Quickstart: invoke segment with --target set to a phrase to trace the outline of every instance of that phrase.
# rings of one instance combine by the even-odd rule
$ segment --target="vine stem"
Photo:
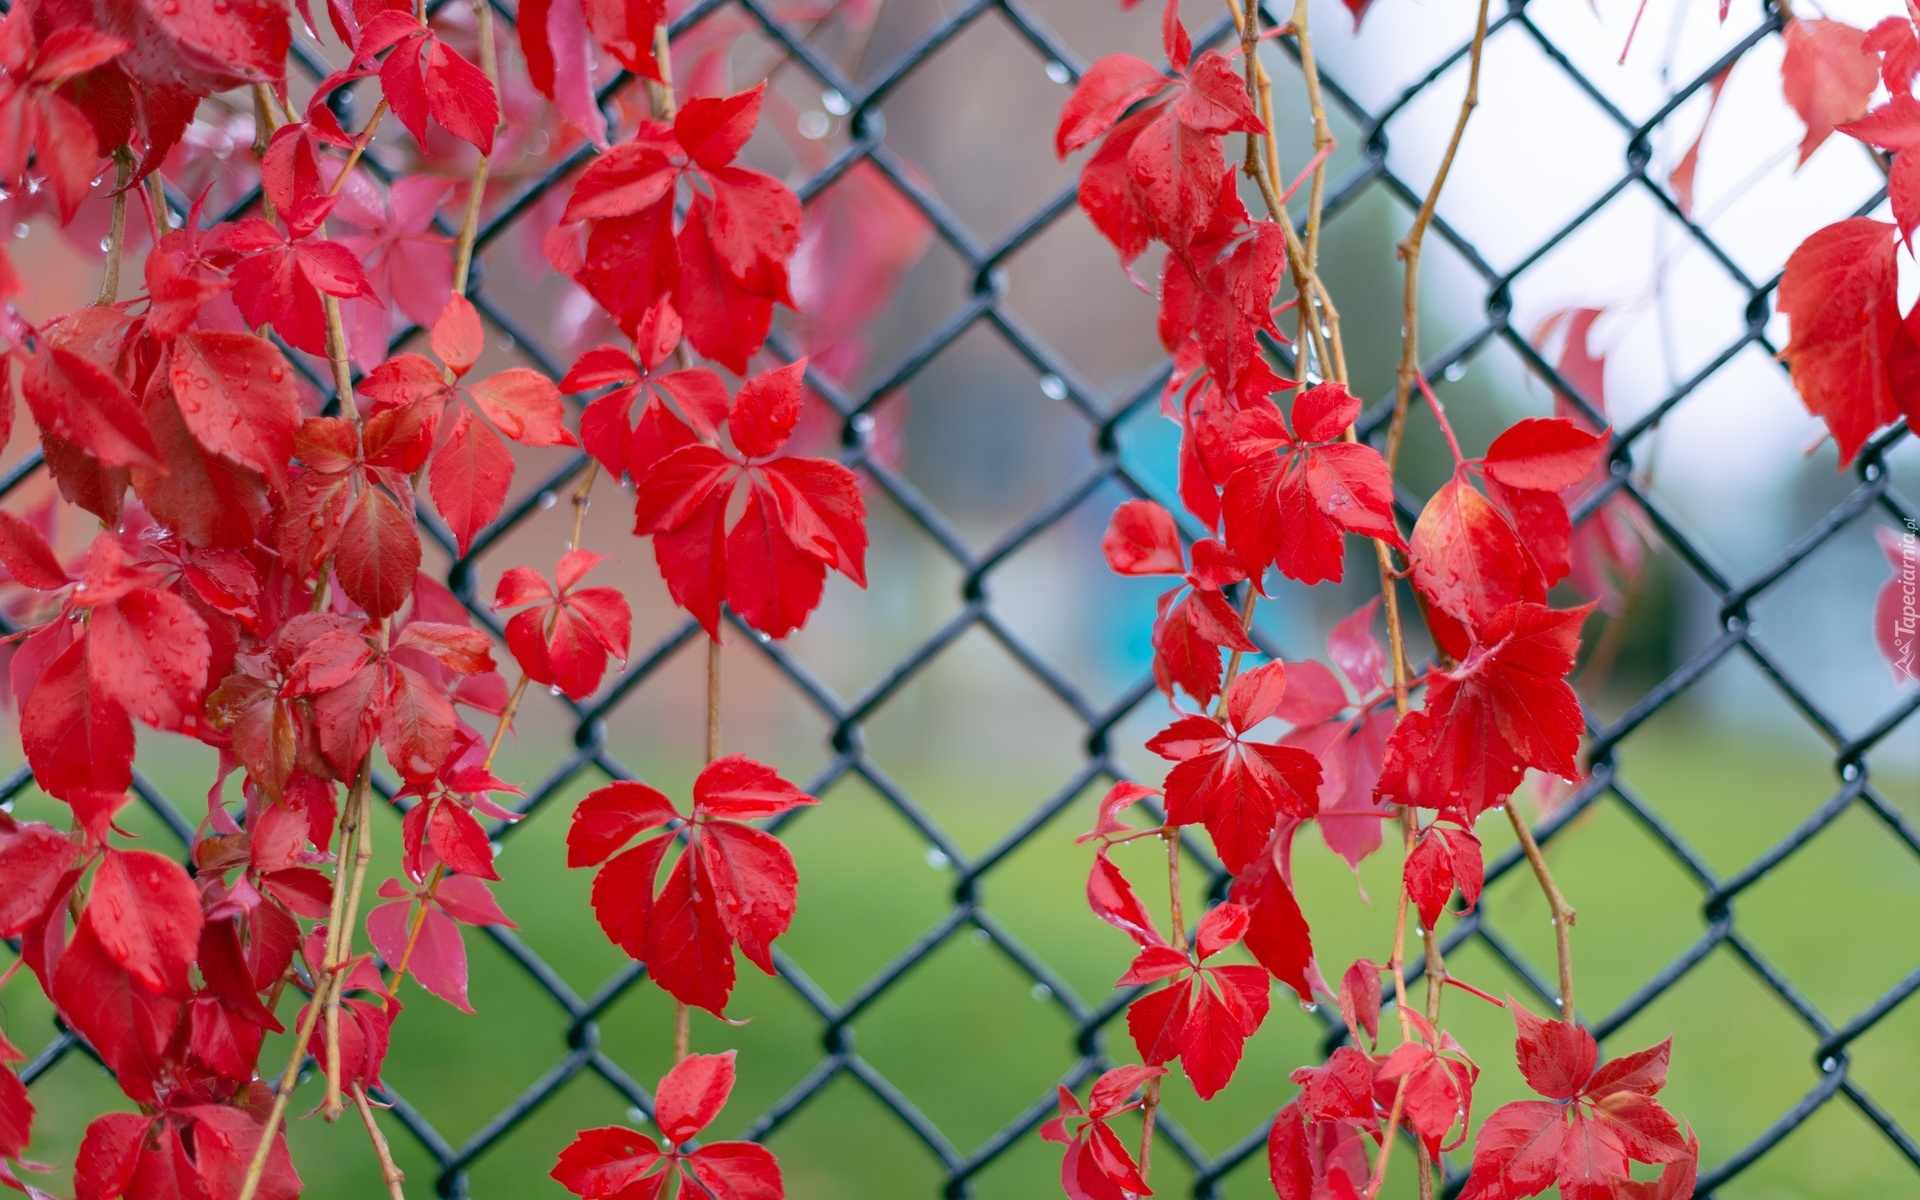
[[[1505,807],[1510,823],[1550,907],[1553,918],[1559,974],[1561,1019],[1571,1024],[1577,1024],[1575,1009],[1570,936],[1570,930],[1576,919],[1576,912],[1567,902],[1554,878],[1536,839],[1510,799]]]
[[[573,520],[569,549],[576,550],[581,547],[583,534],[584,522],[590,502],[591,491],[599,472],[600,464],[598,459],[589,455],[586,474],[572,494]]]
[[[1397,373],[1395,404],[1384,456],[1391,476],[1401,445],[1415,380],[1419,374],[1418,349],[1418,280],[1424,237],[1433,219],[1439,198],[1446,183],[1473,111],[1477,108],[1480,75],[1488,26],[1489,0],[1480,0],[1470,51],[1467,86],[1455,124],[1439,166],[1407,235],[1400,242],[1395,250],[1404,263],[1402,351]]]
[[[1332,136],[1319,79],[1306,0],[1295,0],[1291,23],[1313,118],[1313,160],[1309,166],[1307,240],[1299,237],[1276,186],[1281,175],[1273,131],[1273,89],[1258,56],[1260,5],[1252,0],[1243,14],[1237,0],[1227,0],[1246,60],[1246,91],[1260,107],[1268,134],[1247,134],[1245,174],[1255,180],[1269,215],[1281,229],[1300,314],[1301,348],[1312,348],[1324,374],[1343,386],[1349,381],[1345,349],[1340,338],[1340,316],[1319,273],[1319,241]],[[1394,681],[1394,707],[1400,716],[1407,714],[1409,676],[1396,568],[1386,541],[1375,540]],[[1404,1038],[1410,1034],[1405,977],[1405,930],[1407,926],[1407,892],[1401,883],[1390,966],[1394,980],[1394,1003]],[[1437,1021],[1440,1013],[1440,948],[1430,931],[1423,931],[1423,947],[1427,952],[1427,1020]],[[1392,1145],[1383,1143],[1367,1195],[1372,1199],[1384,1185]],[[1424,1145],[1419,1150],[1421,1200],[1432,1200],[1434,1182]],[[1405,1083],[1396,1092],[1387,1131],[1400,1126],[1405,1102]],[[1475,84],[1486,22],[1486,0],[1481,0],[1480,33],[1475,39]],[[1404,811],[1401,827],[1410,846],[1415,831],[1412,813]],[[1343,439],[1357,443],[1357,433],[1348,425]],[[1430,201],[1421,228],[1432,219]],[[1256,148],[1256,138],[1265,144],[1265,155]],[[1459,131],[1454,131],[1453,146],[1459,145]]]
[[[383,1181],[386,1186],[390,1200],[405,1200],[403,1186],[405,1175],[393,1160],[389,1144],[377,1123],[364,1087],[361,1083],[357,1082],[351,1086],[351,1094],[374,1148],[381,1167]]]
[[[368,148],[381,122],[389,109],[387,99],[382,95],[367,123],[357,137],[341,170],[327,192],[330,196],[338,193]]]
[[[709,765],[720,757],[722,704],[722,642],[716,637],[709,637],[706,660],[706,723],[705,760]],[[674,1060],[676,1064],[686,1059],[690,1052],[691,1026],[691,1008],[686,1002],[676,999],[673,1045]],[[690,843],[687,852],[693,852]]]
[[[106,260],[97,305],[103,307],[112,306],[117,300],[121,271],[127,201],[126,190],[131,176],[132,156],[125,144],[114,149],[113,156],[116,165],[115,190],[112,201]]]
[[[1187,946],[1180,878],[1180,846],[1178,828],[1169,826],[1161,830],[1167,849],[1167,867],[1170,915],[1174,949],[1184,954]],[[1161,1093],[1161,1077],[1155,1077],[1147,1082],[1143,1091],[1142,1115],[1143,1123],[1139,1157],[1139,1171],[1143,1181],[1149,1177],[1151,1151]]]
[[[331,900],[326,948],[319,977],[314,980],[313,994],[297,1026],[295,1038],[259,1140],[236,1200],[253,1200],[259,1188],[266,1164],[283,1121],[293,1091],[298,1082],[311,1040],[325,1007],[325,992],[331,988],[338,969],[340,938],[340,917],[346,901],[339,888],[337,871],[334,894]],[[357,806],[351,802],[343,807],[340,828],[341,862],[345,863],[350,843],[358,837]],[[356,778],[356,789],[360,779],[370,779],[371,755],[369,751]]]
[[[357,831],[353,857],[351,881],[346,897],[334,960],[330,963],[326,1002],[327,1042],[327,1089],[323,1112],[329,1121],[336,1120],[344,1110],[339,1084],[340,1076],[339,1014],[347,973],[341,968],[352,958],[351,949],[366,877],[372,856],[371,833],[371,756],[369,752],[349,799]]]

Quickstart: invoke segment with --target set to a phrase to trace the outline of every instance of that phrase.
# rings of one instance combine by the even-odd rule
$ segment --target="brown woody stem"
[[[1471,116],[1478,103],[1478,88],[1488,22],[1489,0],[1480,0],[1474,36],[1471,45],[1467,87],[1452,133],[1438,169],[1406,237],[1398,244],[1396,252],[1404,263],[1402,352],[1397,373],[1395,405],[1384,454],[1390,475],[1398,457],[1415,380],[1419,370],[1418,307],[1419,268],[1423,243]]]
[[[360,903],[371,858],[371,756],[369,752],[348,799],[356,834],[352,859],[352,874],[341,915],[341,924],[333,949],[333,960],[329,964],[326,990],[327,1056],[327,1088],[323,1113],[329,1121],[336,1120],[344,1110],[340,1090],[339,1010],[347,976],[344,966],[352,956],[353,931],[357,923]],[[340,886],[336,872],[336,889]]]
[[[1576,919],[1576,912],[1566,901],[1553,876],[1537,841],[1510,799],[1505,807],[1510,823],[1548,903],[1553,920],[1559,973],[1561,1018],[1568,1023],[1576,1023],[1570,937],[1570,930]]]
[[[584,522],[590,502],[591,492],[601,467],[597,458],[589,456],[586,474],[572,494],[573,520],[569,549],[580,549],[582,542]]]
[[[100,293],[97,302],[98,306],[112,306],[117,300],[121,270],[127,200],[126,189],[131,176],[132,159],[130,150],[124,144],[114,149],[113,156],[116,165],[115,192],[112,200],[106,259]]]
[[[1166,843],[1170,917],[1174,949],[1185,954],[1187,946],[1180,877],[1180,841],[1177,827],[1167,826],[1160,832]],[[1148,1179],[1152,1144],[1161,1092],[1160,1077],[1148,1081],[1143,1091],[1142,1115],[1143,1123],[1139,1157],[1139,1169],[1142,1180]]]
[[[388,109],[387,99],[382,95],[367,123],[356,137],[342,168],[326,194],[333,195],[338,193],[365,153]]]
[[[364,1086],[356,1081],[349,1090],[361,1117],[381,1167],[382,1177],[387,1189],[390,1200],[405,1200],[403,1186],[405,1176],[393,1159],[388,1141],[378,1126]]]
[[[269,1157],[308,1052],[308,1048],[326,1005],[326,996],[333,986],[342,942],[341,927],[346,898],[340,890],[337,869],[323,960],[313,981],[313,993],[297,1026],[294,1042],[259,1140],[236,1200],[254,1200]],[[356,807],[351,801],[343,807],[340,822],[340,863],[343,868],[350,852],[349,844],[357,835],[359,827],[355,819]],[[370,778],[371,754],[362,763],[360,778]]]
[[[1367,1200],[1372,1200],[1379,1195],[1384,1186],[1392,1156],[1392,1131],[1398,1127],[1404,1112],[1407,1076],[1403,1075],[1398,1082],[1386,1127],[1387,1140],[1383,1140],[1376,1158],[1372,1175],[1364,1194]]]

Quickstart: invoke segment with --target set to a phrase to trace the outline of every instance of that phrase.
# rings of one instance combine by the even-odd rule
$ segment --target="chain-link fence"
[[[985,237],[914,164],[933,148],[890,137],[882,105],[989,25],[1005,53],[972,69],[977,87],[991,87],[1002,72],[1044,73],[1056,87],[1078,77],[1087,60],[1025,0],[916,5],[918,25],[885,62],[854,73],[813,41],[819,16],[785,17],[769,0],[699,0],[673,21],[676,43],[719,21],[739,22],[781,55],[783,71],[830,97],[845,134],[795,189],[809,202],[852,171],[876,171],[918,211],[957,270],[948,309],[905,344],[876,348],[890,368],[852,389],[815,370],[810,382],[838,416],[843,459],[864,477],[870,505],[911,526],[958,577],[957,610],[861,691],[836,690],[790,650],[739,630],[735,642],[766,658],[828,725],[828,765],[805,785],[817,795],[855,778],[903,816],[947,879],[947,912],[859,987],[838,998],[810,978],[807,963],[776,953],[781,978],[817,1022],[819,1062],[747,1127],[745,1137],[774,1136],[840,1080],[863,1087],[939,1164],[945,1196],[996,1195],[980,1175],[1034,1137],[1056,1103],[1049,1085],[978,1144],[961,1144],[855,1046],[855,1027],[945,944],[968,937],[988,943],[1066,1020],[1073,1062],[1063,1081],[1076,1087],[1109,1065],[1129,992],[1083,995],[985,906],[999,870],[1034,839],[1069,836],[1059,817],[1091,789],[1125,773],[1115,729],[1155,698],[1145,673],[1113,699],[1063,669],[996,604],[995,578],[1009,560],[1066,521],[1085,522],[1090,500],[1114,491],[1163,496],[1164,468],[1124,433],[1158,402],[1166,365],[1120,390],[1098,386],[1047,341],[1013,304],[1007,265],[1039,237],[1081,218],[1069,183]],[[1604,1040],[1704,967],[1731,955],[1802,1024],[1816,1044],[1799,1098],[1744,1144],[1708,1145],[1698,1194],[1734,1194],[1739,1179],[1814,1115],[1835,1105],[1855,1108],[1914,1173],[1896,1191],[1920,1186],[1920,1143],[1856,1075],[1854,1045],[1920,988],[1920,948],[1903,934],[1879,942],[1900,980],[1857,1012],[1827,1013],[1744,932],[1736,911],[1740,898],[1848,814],[1869,814],[1879,835],[1920,859],[1920,834],[1874,778],[1869,761],[1920,704],[1914,692],[1868,722],[1842,722],[1800,685],[1756,632],[1753,606],[1837,538],[1883,514],[1909,529],[1915,510],[1893,490],[1888,457],[1906,436],[1902,426],[1862,452],[1845,497],[1784,548],[1739,572],[1687,534],[1644,474],[1652,432],[1740,357],[1778,351],[1770,304],[1778,276],[1756,277],[1677,200],[1671,181],[1650,164],[1677,111],[1696,112],[1716,76],[1779,34],[1780,17],[1769,14],[1675,86],[1645,117],[1630,116],[1535,17],[1540,5],[1518,0],[1493,13],[1488,54],[1525,51],[1559,72],[1583,112],[1627,147],[1608,182],[1521,254],[1491,261],[1443,213],[1431,231],[1485,302],[1423,367],[1436,381],[1500,350],[1555,393],[1589,402],[1513,321],[1515,288],[1624,196],[1647,202],[1690,250],[1717,264],[1738,334],[1615,433],[1612,479],[1582,501],[1576,522],[1629,496],[1677,573],[1709,592],[1718,632],[1608,719],[1591,718],[1591,777],[1543,818],[1537,836],[1547,845],[1592,811],[1612,806],[1640,827],[1698,891],[1698,936],[1614,1008],[1582,1014]],[[869,730],[877,715],[964,636],[987,636],[1074,717],[1078,772],[984,850],[971,852],[877,763]],[[1715,870],[1616,767],[1615,748],[1727,659],[1745,659],[1826,746],[1839,786],[1792,830],[1735,871]],[[1041,379],[1048,421],[1064,412],[1093,450],[1086,466],[1059,475],[1053,495],[979,547],[880,446],[884,408],[952,345],[990,336]],[[600,1019],[643,980],[633,965],[583,995],[545,962],[538,942],[499,928],[487,932],[558,1008],[553,1066],[491,1120],[457,1140],[408,1102],[410,1079],[389,1072],[391,1110],[438,1168],[440,1196],[488,1195],[486,1154],[579,1074],[595,1074],[644,1113],[648,1092],[601,1044]],[[1431,97],[1455,106],[1468,44],[1464,36],[1388,102],[1362,106],[1352,74],[1330,65],[1324,86],[1345,143],[1326,202],[1331,229],[1385,195],[1403,220],[1418,205],[1426,176],[1393,170],[1389,146],[1411,110]],[[546,802],[589,778],[630,776],[610,745],[609,719],[698,634],[690,621],[639,647],[619,680],[583,704],[553,698],[574,728],[573,748],[528,790],[523,825],[564,825],[564,805]],[[563,494],[586,466],[578,455],[520,496],[450,569],[447,584],[497,634],[475,570],[509,532]],[[1187,1160],[1194,1196],[1223,1195],[1223,1179],[1262,1153],[1264,1122],[1215,1153],[1172,1112],[1162,1122],[1162,1151]],[[1553,983],[1483,909],[1447,928],[1448,953],[1479,949],[1504,965],[1522,997],[1552,1005]],[[530,220],[593,152],[583,145],[539,177],[513,183],[478,236],[482,253]],[[506,303],[500,267],[478,273],[470,294],[485,318],[535,364],[558,377],[568,357]],[[192,810],[141,779],[138,794],[183,840],[193,828]],[[32,1083],[83,1048],[60,1033],[21,1072]],[[1266,47],[1284,91],[1297,79],[1297,46],[1283,37]],[[1226,41],[1225,8],[1195,24],[1196,44]],[[1360,431],[1381,435],[1391,399],[1375,396]],[[1110,262],[1071,286],[1104,291],[1120,281]],[[1865,622],[1865,606],[1833,598],[1832,620]],[[1488,865],[1492,882],[1516,871],[1522,860],[1510,851]],[[9,493],[39,470],[33,457],[0,482]],[[922,1053],[965,1055],[964,1039],[992,1033],[955,1030],[955,1043]],[[1056,111],[1034,112],[1027,135],[1049,136]],[[328,66],[302,43],[295,50],[316,80]],[[1257,1168],[1239,1174],[1235,1194],[1260,1192]],[[1320,1013],[1327,1049],[1342,1035],[1338,1021]],[[1194,845],[1218,896],[1227,880]],[[603,90],[609,101],[640,82],[621,76]],[[451,557],[452,539],[428,516],[431,534]],[[5,787],[7,797],[32,787],[24,770]],[[1403,517],[1411,522],[1423,498],[1403,494]],[[1618,886],[1633,887],[1638,865],[1622,864]],[[797,355],[794,340],[775,335],[774,350]],[[1291,1086],[1267,1080],[1276,1104]],[[1398,19],[1382,0],[1373,21]],[[1864,212],[1885,198],[1862,194]],[[377,146],[369,168],[385,173]]]

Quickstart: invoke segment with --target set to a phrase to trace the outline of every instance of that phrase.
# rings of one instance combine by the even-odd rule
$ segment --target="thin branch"
[[[1560,990],[1559,1002],[1561,1018],[1569,1023],[1576,1023],[1570,937],[1571,928],[1576,920],[1576,912],[1566,901],[1556,882],[1536,840],[1515,806],[1510,800],[1505,809],[1516,836],[1546,898],[1551,912],[1555,934]]]
[[[379,1127],[363,1085],[356,1081],[349,1090],[360,1114],[381,1167],[383,1181],[386,1186],[390,1200],[405,1200],[403,1186],[405,1176],[393,1159],[388,1141]]]
[[[114,149],[113,156],[116,166],[115,189],[111,204],[111,212],[104,272],[97,304],[101,306],[112,306],[117,300],[121,270],[127,201],[127,190],[132,168],[132,155],[124,144]]]
[[[1170,916],[1174,949],[1185,954],[1187,946],[1180,877],[1180,841],[1177,827],[1167,826],[1160,832],[1166,842]],[[1161,1093],[1161,1078],[1156,1077],[1148,1081],[1143,1091],[1142,1115],[1143,1123],[1139,1157],[1139,1169],[1142,1180],[1148,1179],[1152,1146]],[[1251,617],[1250,603],[1247,610]]]
[[[1472,113],[1478,105],[1479,82],[1488,25],[1489,0],[1480,0],[1470,52],[1467,88],[1451,135],[1438,169],[1407,236],[1398,244],[1396,253],[1404,262],[1402,351],[1397,375],[1395,405],[1384,455],[1390,475],[1396,465],[1419,364],[1418,285],[1422,246]]]
[[[591,492],[600,468],[599,459],[590,456],[586,473],[583,479],[573,492],[570,501],[574,511],[572,529],[568,548],[576,550],[581,547],[584,523],[590,502]]]

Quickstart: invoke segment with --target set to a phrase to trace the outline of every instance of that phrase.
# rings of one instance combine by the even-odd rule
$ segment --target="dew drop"
[[[558,697],[564,693],[559,685],[550,685],[548,689],[551,696]]]
[[[643,1125],[648,1123],[648,1117],[642,1110],[637,1107],[629,1107],[626,1114],[628,1121],[635,1125]]]
[[[1457,382],[1465,376],[1467,367],[1463,361],[1455,361],[1447,366],[1443,373],[1443,379],[1452,382]]]
[[[283,380],[285,376],[285,368],[276,364],[270,367],[268,372],[270,380],[275,382],[279,382]]]
[[[876,425],[876,421],[873,415],[869,413],[860,413],[855,415],[852,422],[854,430],[861,435],[871,434]]]
[[[1068,389],[1065,381],[1055,374],[1047,374],[1040,379],[1040,389],[1049,399],[1058,400],[1064,400],[1068,394]]]
[[[844,95],[835,89],[828,89],[822,92],[821,106],[829,113],[835,116],[846,116],[850,111],[850,103]]]
[[[1822,1072],[1831,1072],[1837,1067],[1837,1060],[1830,1056],[1823,1059],[1820,1064]]]
[[[946,854],[937,847],[929,847],[926,851],[924,857],[928,866],[939,869],[950,865],[950,860]]]
[[[1043,983],[1036,982],[1031,987],[1030,994],[1034,1000],[1043,1002],[1051,998],[1053,994],[1050,988]]]
[[[112,244],[110,237],[103,237],[99,244],[100,250],[104,253],[110,251]]]
[[[1305,1013],[1312,1014],[1318,1012],[1319,1006],[1317,1002],[1305,1001],[1300,1004],[1301,1010]]]
[[[1047,62],[1045,69],[1048,78],[1056,84],[1065,85],[1071,81],[1071,72],[1065,64],[1057,60]]]
[[[971,935],[971,939],[974,944],[980,946],[985,946],[991,941],[990,937],[985,930],[976,928]]]
[[[831,118],[826,114],[817,110],[810,110],[801,114],[796,123],[797,131],[804,137],[810,140],[821,140],[830,133],[832,126]]]
[[[548,490],[541,493],[538,502],[538,506],[542,509],[549,509],[555,506],[558,501],[557,495],[553,490]]]
[[[28,224],[24,222],[17,222],[14,226],[14,236],[18,239],[22,239],[28,236],[29,230]]]

